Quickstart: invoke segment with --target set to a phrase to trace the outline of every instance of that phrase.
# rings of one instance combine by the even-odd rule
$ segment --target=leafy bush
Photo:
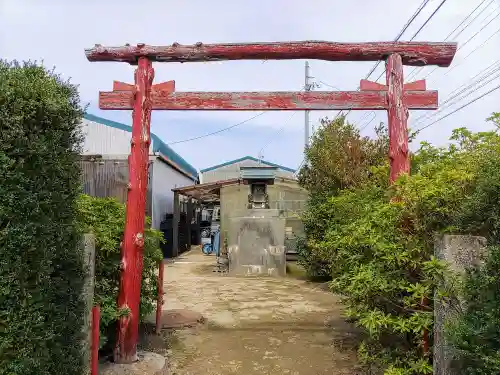
[[[362,137],[359,130],[354,125],[347,122],[343,116],[333,120],[323,119],[317,132],[313,135],[311,144],[306,151],[306,161],[298,176],[300,184],[311,193],[311,200],[321,200],[326,197],[337,194],[340,190],[360,186],[370,179],[370,168],[384,163],[387,159],[388,137],[387,130],[382,124],[375,128],[376,138],[372,139],[368,137]]]
[[[310,249],[307,244],[307,240],[301,236],[297,240],[297,254],[298,256],[297,263],[303,267],[306,273],[306,277],[310,280],[320,282],[327,281],[331,280],[331,272],[329,263],[324,261],[313,252]]]
[[[302,218],[307,236],[307,240],[300,243],[298,248],[299,262],[305,269],[310,279],[321,281],[331,279],[331,273],[329,262],[321,258],[316,252],[316,243],[322,240],[335,214],[328,202],[329,197],[337,195],[342,190],[361,186],[374,178],[372,167],[384,164],[387,159],[386,150],[388,146],[388,137],[386,129],[381,125],[375,129],[376,138],[362,137],[358,129],[353,125],[347,122],[343,116],[333,120],[325,119],[321,121],[321,125],[314,135],[310,146],[306,151],[306,163],[299,173],[299,183],[310,192],[308,208],[304,213]]]
[[[95,235],[96,243],[95,297],[93,301],[101,307],[101,345],[113,346],[116,329],[116,322],[122,313],[117,306],[117,300],[119,289],[121,254],[120,245],[123,234],[125,221],[125,205],[112,198],[98,198],[85,195],[81,195],[78,202],[81,224],[84,231]],[[156,306],[157,290],[157,271],[158,263],[163,257],[159,245],[163,238],[163,234],[159,231],[146,227],[144,249],[140,312],[142,319],[152,312]],[[147,227],[151,219],[147,218]]]
[[[55,73],[33,63],[0,62],[0,304],[0,374],[17,375],[83,374],[82,333],[84,306],[82,298],[84,271],[80,234],[78,230],[76,201],[80,190],[78,154],[81,137],[79,124],[83,115],[76,86],[63,80]]]
[[[307,238],[307,252],[310,259],[327,263],[332,278],[331,290],[345,296],[346,314],[365,330],[366,338],[359,349],[360,359],[371,369],[383,371],[386,375],[405,374],[432,374],[431,357],[432,349],[423,356],[424,332],[431,332],[433,323],[433,296],[439,281],[448,274],[446,266],[433,257],[434,236],[436,232],[448,232],[481,234],[498,243],[500,176],[500,136],[493,132],[473,134],[464,129],[457,129],[452,136],[453,144],[446,148],[439,148],[423,143],[413,158],[413,175],[400,177],[393,186],[387,187],[388,171],[386,165],[366,166],[370,179],[343,189],[326,197],[319,194],[310,200],[315,201],[304,216]],[[497,351],[498,347],[490,346],[484,352],[484,358]],[[484,308],[489,311],[493,305]]]
[[[462,138],[462,143],[467,143],[468,150],[479,149],[480,153],[477,158],[478,168],[473,188],[464,199],[456,219],[456,225],[460,231],[486,237],[490,245],[488,255],[483,266],[479,268],[468,270],[460,295],[465,305],[464,309],[454,322],[446,327],[450,342],[455,347],[455,358],[465,375],[483,375],[500,373],[500,208],[500,137],[495,133],[483,133],[473,134],[467,133],[467,137]],[[499,122],[500,114],[496,114],[490,119]]]

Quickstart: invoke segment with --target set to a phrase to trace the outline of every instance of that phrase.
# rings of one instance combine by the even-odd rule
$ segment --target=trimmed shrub
[[[84,308],[82,296],[84,273],[80,233],[78,229],[76,200],[80,192],[80,173],[78,158],[81,137],[79,125],[84,112],[81,107],[77,88],[53,72],[33,63],[0,62],[0,314],[0,375],[28,375],[81,374],[83,369],[82,356],[82,331]]]
[[[99,304],[101,309],[101,346],[110,350],[115,341],[116,323],[121,313],[117,306],[117,299],[119,291],[121,251],[120,244],[123,234],[125,222],[125,205],[112,198],[98,198],[85,195],[81,195],[78,202],[82,231],[95,234],[96,242],[95,293],[94,298],[95,304]],[[148,227],[145,231],[145,238],[140,312],[142,320],[156,308],[157,289],[157,275],[158,263],[163,257],[159,244],[163,239],[163,233]],[[146,217],[146,226],[150,225],[150,219]]]

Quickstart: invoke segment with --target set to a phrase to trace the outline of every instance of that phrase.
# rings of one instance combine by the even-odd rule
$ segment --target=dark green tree
[[[375,128],[376,138],[362,137],[356,126],[346,121],[344,116],[332,120],[327,118],[322,119],[318,130],[312,138],[311,143],[306,152],[305,164],[299,172],[299,183],[310,192],[308,207],[303,217],[307,240],[301,240],[298,244],[299,261],[305,268],[310,278],[322,280],[329,279],[332,274],[328,263],[318,257],[314,250],[314,243],[322,240],[334,214],[327,203],[329,198],[338,195],[343,189],[351,189],[359,187],[378,177],[374,173],[374,167],[384,166],[388,160],[388,136],[386,127],[381,124]],[[383,184],[387,185],[388,177],[383,180]]]
[[[84,112],[81,106],[77,88],[53,72],[35,63],[0,62],[0,327],[0,375],[28,375],[81,374],[83,367],[81,351],[84,305],[81,297],[84,277],[83,259],[77,220],[76,201],[80,191],[80,171],[78,161],[79,148],[81,143],[80,122]]]

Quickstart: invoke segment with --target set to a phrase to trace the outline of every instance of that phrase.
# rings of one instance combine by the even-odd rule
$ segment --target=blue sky
[[[196,43],[278,41],[314,39],[345,42],[380,41],[393,39],[420,4],[422,0],[353,0],[346,2],[319,0],[304,1],[294,0],[210,0],[145,0],[141,2],[128,0],[43,0],[0,0],[0,56],[7,59],[40,60],[80,85],[81,100],[89,104],[89,112],[110,119],[131,124],[131,112],[97,110],[97,92],[111,89],[113,80],[133,81],[133,67],[120,63],[89,63],[84,56],[84,49],[99,43],[105,45],[119,45],[142,42],[149,44],[165,45],[177,42],[184,44]],[[263,147],[264,159],[294,168],[302,161],[304,116],[299,111],[290,119],[291,112],[272,112],[263,115],[229,131],[200,140],[171,145],[189,162],[199,169],[247,155],[257,156]],[[177,91],[256,91],[301,90],[304,80],[304,61],[234,61],[223,62],[180,64],[155,64],[155,83],[175,79]],[[494,34],[500,27],[500,0],[486,0],[482,6],[486,10],[455,40],[463,44],[489,22],[487,26],[458,52],[452,69],[440,68],[428,77],[428,88],[439,90],[442,103],[454,89],[468,81],[481,70],[500,59],[500,34]],[[255,112],[154,112],[151,130],[167,143],[195,137],[221,129],[255,116]],[[491,128],[484,120],[492,111],[500,111],[500,90],[425,130],[419,137],[436,144],[444,144],[453,128],[464,125],[476,131]],[[313,79],[346,90],[355,90],[374,63],[355,63],[310,61]],[[442,41],[482,0],[448,0],[415,40]],[[354,111],[348,118],[362,128],[373,118],[372,122],[363,129],[363,134],[371,135],[374,124],[387,119],[384,112],[374,115]],[[418,126],[425,125],[499,84],[497,79]],[[442,0],[432,0],[401,39],[406,40],[415,32]],[[333,117],[336,113],[314,112],[311,116],[311,125],[316,125],[320,117]],[[431,71],[433,67],[417,71],[417,80]],[[383,70],[382,63],[371,78],[375,79]],[[412,113],[411,120],[416,118],[422,113]],[[318,90],[331,90],[326,84]]]

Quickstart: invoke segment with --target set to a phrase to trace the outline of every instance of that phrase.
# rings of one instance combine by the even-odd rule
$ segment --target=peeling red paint
[[[153,92],[151,98],[153,110],[340,110],[344,109],[361,110],[383,110],[388,108],[387,93],[383,91],[366,91],[362,92],[354,91],[324,92],[185,92],[167,93],[161,92]],[[133,93],[125,91],[115,91],[111,92],[99,92],[99,108],[105,110],[129,110],[133,108]],[[406,105],[412,109],[436,109],[438,104],[438,96],[436,91],[407,91],[403,94]]]
[[[136,64],[139,58],[144,56],[154,61],[169,62],[189,62],[235,60],[277,60],[300,59],[316,59],[330,61],[376,61],[385,60],[390,54],[400,54],[404,65],[421,66],[427,65],[450,66],[457,49],[457,43],[403,42],[339,43],[324,41],[292,41],[290,42],[249,43],[217,44],[209,44],[197,43],[193,45],[181,45],[177,43],[167,46],[153,46],[141,44],[136,46],[127,45],[118,47],[107,47],[100,45],[84,50],[89,61],[118,61]]]
[[[136,347],[138,340],[139,312],[141,283],[143,263],[143,255],[146,195],[148,172],[150,133],[151,103],[150,99],[152,82],[154,77],[154,72],[151,62],[146,58],[141,58],[135,73],[135,86],[130,87],[121,84],[117,87],[130,89],[134,91],[124,91],[132,96],[133,106],[133,117],[131,151],[129,158],[129,189],[127,197],[125,226],[122,251],[122,267],[118,303],[119,307],[129,309],[130,313],[127,317],[119,318],[118,336],[115,348],[114,359],[116,363],[131,363],[137,360]]]
[[[156,320],[156,333],[158,334],[160,333],[162,328],[161,321],[162,314],[163,298],[164,290],[163,292],[164,274],[164,263],[162,259],[159,263],[159,266],[157,282],[157,297]]]
[[[408,149],[408,131],[407,127],[408,109],[408,105],[404,99],[403,76],[403,63],[400,55],[395,54],[388,57],[386,64],[386,77],[388,89],[387,93],[388,107],[389,148],[390,168],[390,182],[395,181],[399,175],[410,172],[410,163]]]
[[[383,91],[388,90],[388,89],[387,85],[382,84],[364,79],[363,78],[360,82],[360,88],[358,88],[362,91]]]
[[[415,82],[404,83],[403,88],[404,86],[404,90],[411,91],[425,91],[426,89],[426,82],[423,78],[422,80],[414,81]]]
[[[170,93],[175,91],[175,81],[171,80],[166,82],[161,83],[152,85],[152,92],[159,91],[168,92]],[[113,84],[113,91],[134,91],[135,89],[135,85],[130,84],[118,81],[114,81]]]
[[[91,375],[98,375],[99,369],[99,358],[100,336],[100,307],[101,306],[97,305],[92,307],[91,313],[92,317],[91,323],[92,327],[91,354]]]
[[[360,80],[360,91],[387,91],[389,86],[371,81],[364,79]],[[404,91],[426,91],[426,80],[419,80],[412,82],[403,84]]]

